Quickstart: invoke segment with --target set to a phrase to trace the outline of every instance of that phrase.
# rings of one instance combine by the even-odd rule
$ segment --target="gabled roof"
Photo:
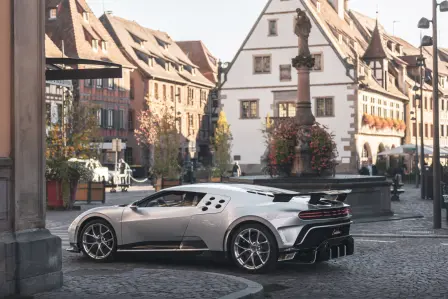
[[[138,56],[144,53],[143,57],[157,59],[177,65],[188,66],[188,67],[197,68],[195,64],[191,62],[185,54],[173,40],[169,36],[167,33],[146,28],[140,25],[136,22],[108,14],[104,14],[100,19],[112,36],[119,47],[132,62],[136,66],[144,73],[149,76],[182,84],[186,84],[190,82],[211,87],[213,84],[198,71],[194,75],[189,73],[187,70],[179,71],[175,69],[167,70],[155,61],[152,66]]]
[[[351,23],[353,21],[350,15],[345,12],[344,15],[344,19],[341,19],[334,7],[327,1],[319,1],[320,5],[320,11],[317,10],[317,0],[310,0],[308,1],[302,1],[306,9],[308,8],[309,13],[315,17],[317,24],[325,28],[325,35],[332,41],[328,41],[335,47],[336,51],[339,51],[341,56],[355,58],[356,54],[353,50],[362,51],[368,47],[362,35]],[[358,45],[357,47],[354,46],[356,41]],[[341,37],[342,43],[340,40]]]
[[[206,78],[215,83],[217,82],[218,62],[216,58],[214,57],[203,43],[203,42],[199,40],[197,41],[178,41],[177,43],[178,45],[189,59],[198,66],[201,72]]]
[[[46,34],[45,36],[45,57],[48,58],[59,58],[66,57],[62,52],[53,42]]]
[[[46,19],[46,33],[56,45],[57,47],[61,48],[64,43],[64,53],[68,56],[74,58],[90,59],[115,63],[128,68],[133,68],[132,64],[125,58],[99,20],[95,16],[85,0],[46,0],[47,12],[52,8],[57,8],[57,17],[53,20]],[[90,38],[98,39],[98,50],[94,52]],[[107,51],[102,51],[102,41],[107,42]],[[84,12],[89,14],[89,18],[88,22],[84,20],[83,15]]]
[[[363,60],[368,60],[385,59],[389,57],[386,53],[386,49],[385,51],[383,40],[379,30],[378,21],[376,21],[376,25],[372,34],[369,45],[363,56]]]

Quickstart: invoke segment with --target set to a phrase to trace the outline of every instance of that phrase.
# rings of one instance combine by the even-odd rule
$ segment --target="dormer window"
[[[98,40],[94,39],[92,39],[92,48],[95,52],[98,51]]]
[[[168,62],[166,64],[166,70],[169,71],[170,71],[171,64]]]
[[[210,55],[208,55],[208,58],[213,65],[216,66],[217,64],[216,59]]]
[[[321,4],[318,0],[316,3],[316,7],[318,13],[319,12],[321,11]]]
[[[194,68],[192,68],[192,75],[196,75],[196,69]]]
[[[157,38],[156,39],[156,40],[159,45],[160,46],[165,50],[169,49],[168,48],[168,45],[164,42],[161,40]]]
[[[107,52],[108,50],[108,42],[106,41],[102,41],[102,50],[103,52]]]
[[[179,68],[179,72],[182,72],[184,69],[183,65],[180,65]]]
[[[83,12],[83,17],[84,21],[88,23],[89,21],[89,13],[87,12]]]
[[[155,66],[154,65],[154,58],[150,57],[149,56],[149,61],[148,62],[151,67]]]
[[[49,20],[53,20],[57,18],[57,9],[55,8],[51,8],[49,11]]]

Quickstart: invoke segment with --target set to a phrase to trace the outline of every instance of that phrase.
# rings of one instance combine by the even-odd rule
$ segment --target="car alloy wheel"
[[[105,261],[111,259],[116,251],[116,238],[113,231],[108,223],[104,221],[98,220],[94,220],[86,225],[83,230],[81,236],[81,247],[83,252],[90,258],[97,261]]]
[[[232,239],[231,253],[234,260],[239,267],[251,272],[261,272],[274,267],[277,259],[277,251],[276,244],[271,233],[267,229],[260,225],[250,225],[248,226],[243,226],[237,231]]]

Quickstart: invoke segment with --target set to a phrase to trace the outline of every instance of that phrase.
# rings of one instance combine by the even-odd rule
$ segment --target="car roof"
[[[203,192],[207,193],[220,192],[218,193],[227,192],[244,192],[257,193],[261,195],[266,195],[266,193],[275,194],[282,193],[291,194],[298,193],[293,191],[289,190],[257,185],[241,184],[214,183],[213,183],[200,183],[196,184],[193,184],[177,186],[165,189],[162,191],[176,191],[199,192]]]

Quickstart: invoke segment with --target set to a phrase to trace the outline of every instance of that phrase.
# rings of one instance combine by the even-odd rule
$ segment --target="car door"
[[[182,240],[184,234],[191,218],[197,211],[198,200],[194,200],[196,193],[181,191],[162,191],[141,201],[134,207],[126,207],[122,216],[122,249],[144,249],[142,250],[178,249]]]

